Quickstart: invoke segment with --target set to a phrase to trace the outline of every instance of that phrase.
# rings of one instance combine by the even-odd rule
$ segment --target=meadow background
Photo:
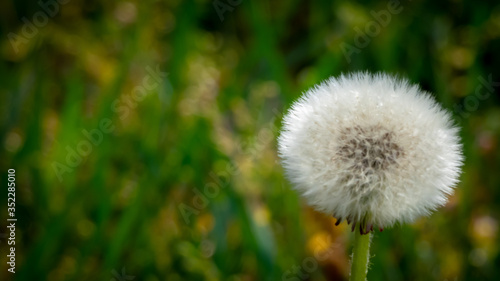
[[[265,1],[233,0],[139,1],[69,0],[51,1],[3,0],[0,4],[0,170],[2,186],[0,194],[0,280],[146,280],[222,280],[241,281],[264,280],[348,280],[352,235],[345,223],[335,228],[335,219],[309,209],[285,180],[275,148],[283,113],[302,92],[324,79],[354,70],[382,71],[400,75],[421,86],[452,112],[461,131],[466,159],[460,184],[448,204],[435,213],[412,224],[396,226],[375,234],[368,280],[496,280],[500,274],[499,234],[500,204],[500,105],[498,93],[500,88],[500,5],[494,1]],[[7,169],[16,168],[16,274],[7,271]]]

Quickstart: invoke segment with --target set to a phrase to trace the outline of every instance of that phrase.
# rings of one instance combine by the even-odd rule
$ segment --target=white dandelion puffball
[[[397,222],[410,222],[422,215],[427,215],[438,207],[444,205],[458,181],[463,160],[458,128],[453,125],[450,114],[440,107],[431,95],[405,80],[382,74],[358,73],[331,78],[307,91],[291,108],[284,117],[283,128],[278,140],[279,152],[286,173],[296,190],[317,210],[337,217],[337,224],[345,219],[349,223],[360,224],[360,232],[367,233],[375,226],[381,229]]]

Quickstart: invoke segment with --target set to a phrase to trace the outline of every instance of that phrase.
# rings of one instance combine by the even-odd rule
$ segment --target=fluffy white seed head
[[[458,181],[463,158],[457,129],[452,123],[450,115],[438,105],[432,96],[406,81],[384,74],[354,73],[349,75],[329,79],[309,90],[293,105],[284,118],[282,131],[278,140],[280,156],[287,175],[296,188],[315,209],[332,215],[340,221],[345,219],[354,226],[359,222],[365,234],[375,225],[382,228],[398,222],[409,222],[434,210],[445,203]]]

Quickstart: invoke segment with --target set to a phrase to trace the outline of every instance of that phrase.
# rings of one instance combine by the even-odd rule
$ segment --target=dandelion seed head
[[[291,108],[284,118],[282,131],[278,140],[280,157],[288,177],[298,192],[317,210],[354,223],[360,222],[367,231],[374,226],[385,227],[398,222],[410,222],[420,216],[428,214],[446,202],[458,180],[463,159],[457,128],[453,125],[450,115],[436,103],[432,96],[405,80],[382,74],[355,73],[338,78],[331,78],[307,91]]]

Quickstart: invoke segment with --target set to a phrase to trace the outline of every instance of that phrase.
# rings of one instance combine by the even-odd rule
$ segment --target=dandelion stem
[[[368,268],[369,256],[369,252],[370,240],[371,232],[363,236],[359,230],[359,226],[358,224],[355,230],[355,235],[353,251],[351,270],[350,277],[350,281],[365,281]]]

